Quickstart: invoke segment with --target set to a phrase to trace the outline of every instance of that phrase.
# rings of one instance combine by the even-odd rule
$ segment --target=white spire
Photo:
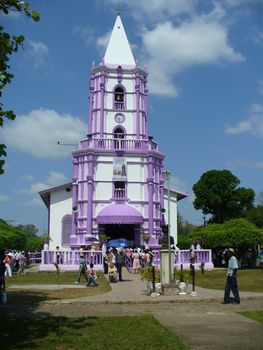
[[[132,68],[136,66],[134,58],[127,38],[120,16],[118,15],[116,19],[115,23],[106,51],[104,58],[105,64],[106,66],[115,67],[120,66]]]

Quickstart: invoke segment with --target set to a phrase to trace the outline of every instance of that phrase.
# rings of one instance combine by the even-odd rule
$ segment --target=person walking
[[[84,252],[80,250],[80,254],[79,267],[77,278],[77,282],[76,280],[75,284],[79,284],[80,282],[81,275],[83,275],[87,281],[87,277],[86,270],[87,272],[87,267],[85,259]]]
[[[224,299],[222,303],[225,304],[230,304],[231,301],[230,296],[230,292],[232,291],[234,298],[234,304],[240,304],[240,299],[237,282],[237,277],[238,263],[237,259],[235,255],[235,251],[233,248],[229,248],[228,253],[229,257],[228,264],[227,276],[224,294]]]
[[[25,255],[25,251],[22,251],[20,254],[19,260],[19,264],[18,275],[24,275],[25,273],[26,260]]]
[[[123,251],[119,248],[117,249],[116,260],[116,266],[119,278],[119,281],[123,281],[122,277],[122,273],[123,259]]]
[[[12,253],[8,252],[3,261],[3,264],[4,262],[6,268],[5,275],[6,276],[12,277],[12,267],[11,269],[12,261],[12,257],[13,257]]]
[[[139,248],[135,249],[133,255],[132,254],[133,262],[133,273],[135,274],[140,272],[140,266],[141,268],[140,261],[140,254],[138,249]]]

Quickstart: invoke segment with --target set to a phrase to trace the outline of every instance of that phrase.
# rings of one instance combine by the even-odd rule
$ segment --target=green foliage
[[[29,225],[23,226],[21,225],[17,226],[13,226],[8,224],[4,220],[0,219],[0,249],[12,249],[30,251],[38,251],[42,250],[44,243],[44,236],[36,236],[36,233],[32,235],[32,231],[28,231],[28,227],[29,228],[37,233],[37,230],[34,225]]]
[[[152,281],[153,281],[153,268],[154,268],[151,264],[147,264],[149,265],[146,265],[144,270],[141,270],[141,280]],[[156,283],[160,282],[160,270],[156,270],[156,268],[154,272],[155,281]]]
[[[212,214],[212,222],[218,223],[222,223],[227,220],[234,218],[241,217],[245,210],[252,208],[255,194],[253,190],[249,188],[238,187],[241,181],[228,170],[210,170],[203,174],[198,182],[192,186],[195,194],[195,200],[193,202],[195,209],[201,209],[204,214]]]
[[[190,237],[197,239],[201,241],[201,246],[205,248],[218,248],[233,247],[240,250],[250,247],[254,247],[258,244],[263,244],[263,234],[262,230],[257,229],[254,225],[245,219],[235,219],[227,221],[223,224],[210,224],[205,227],[201,227]]]
[[[246,219],[252,223],[257,227],[259,228],[263,228],[263,205],[258,205],[257,207],[251,208],[250,209],[246,211],[245,215]]]
[[[0,25],[0,96],[2,96],[2,91],[6,86],[6,85],[10,84],[14,76],[9,70],[10,68],[9,61],[12,54],[18,51],[18,49],[23,43],[25,39],[23,35],[11,35],[3,30],[5,29]],[[13,0],[0,0],[0,16],[7,15],[11,12],[18,12],[23,14],[31,18],[35,21],[39,21],[40,17],[39,13],[32,11],[31,13],[29,3],[23,1]],[[0,127],[4,127],[4,120],[14,120],[16,116],[12,110],[3,110],[3,103],[0,103]],[[4,144],[0,144],[0,158],[6,156],[6,147]],[[3,168],[5,161],[2,159],[0,159],[0,174],[5,173]]]
[[[177,246],[181,249],[189,249],[190,244],[190,240],[188,236],[186,235],[178,235],[177,244]]]

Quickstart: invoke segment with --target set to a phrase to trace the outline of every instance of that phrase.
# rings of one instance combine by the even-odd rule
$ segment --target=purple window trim
[[[112,91],[108,93],[112,93],[112,109],[115,110],[126,110],[126,104],[127,106],[126,99],[126,89],[124,85],[119,83],[114,86]],[[121,102],[115,101],[115,91],[117,88],[121,88],[123,91],[123,101]],[[119,103],[121,108],[117,108],[116,107]]]

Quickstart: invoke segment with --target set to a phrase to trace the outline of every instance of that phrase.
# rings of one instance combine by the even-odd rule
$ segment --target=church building
[[[177,243],[177,202],[188,195],[167,186],[164,176],[164,164],[165,154],[160,151],[158,146],[148,129],[149,118],[148,107],[147,70],[139,66],[135,60],[126,35],[120,15],[117,16],[104,57],[98,66],[92,65],[90,76],[87,137],[79,142],[78,148],[72,151],[73,167],[72,181],[57,187],[44,190],[39,193],[48,209],[48,214],[49,225],[48,229],[50,240],[49,249],[54,250],[57,246],[65,250],[77,250],[92,238],[100,238],[102,234],[112,238],[124,238],[138,245],[144,245],[145,234],[149,235],[148,245],[152,248],[160,247],[159,241],[163,234],[161,229],[163,225],[170,223],[170,234]]]

